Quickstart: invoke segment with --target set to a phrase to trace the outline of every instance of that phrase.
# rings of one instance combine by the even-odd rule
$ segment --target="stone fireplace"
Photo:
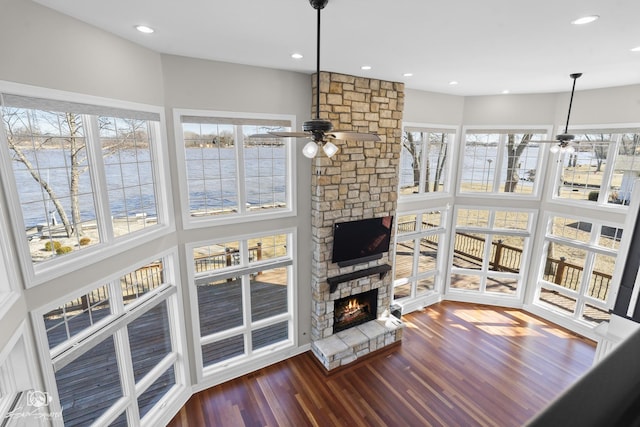
[[[312,322],[311,327],[312,351],[328,372],[366,355],[399,342],[402,337],[402,323],[393,319],[381,320],[382,314],[389,311],[392,293],[391,257],[388,252],[380,259],[356,265],[341,267],[332,262],[333,228],[335,223],[370,218],[396,215],[401,139],[402,114],[404,103],[404,84],[326,72],[320,72],[320,88],[315,87],[315,75],[313,80],[313,101],[320,89],[320,118],[331,121],[335,129],[378,133],[382,142],[335,141],[340,151],[331,159],[322,154],[313,159],[312,175]],[[359,302],[359,311],[368,310],[368,318],[358,323],[336,326],[339,316],[344,317],[342,302],[360,294],[367,294],[368,302]],[[311,114],[315,115],[315,104]]]

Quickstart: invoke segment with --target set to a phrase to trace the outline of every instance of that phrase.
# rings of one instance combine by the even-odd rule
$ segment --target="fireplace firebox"
[[[334,302],[334,319],[333,332],[335,333],[375,319],[377,315],[377,310],[378,288],[373,290],[339,299]]]

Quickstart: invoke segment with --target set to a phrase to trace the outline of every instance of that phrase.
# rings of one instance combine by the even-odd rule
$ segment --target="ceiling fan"
[[[575,135],[568,133],[568,129],[572,105],[576,82],[576,80],[582,76],[582,73],[573,73],[569,75],[573,80],[568,112],[567,117],[565,128],[563,133],[556,135],[555,140],[547,141],[543,142],[548,142],[557,143],[557,145],[552,147],[550,150],[552,153],[563,152],[573,152],[576,150],[569,144],[575,139]]]
[[[327,156],[331,157],[337,153],[338,147],[330,141],[335,140],[370,141],[376,142],[381,140],[377,134],[369,133],[362,133],[351,131],[333,131],[333,126],[331,122],[327,120],[320,119],[319,115],[320,105],[320,35],[321,11],[327,4],[329,0],[309,0],[310,4],[317,12],[317,39],[316,84],[316,117],[303,123],[303,132],[272,131],[265,134],[252,135],[252,137],[280,137],[311,138],[311,141],[306,144],[303,149],[303,153],[306,157],[311,158],[315,157],[321,146]]]

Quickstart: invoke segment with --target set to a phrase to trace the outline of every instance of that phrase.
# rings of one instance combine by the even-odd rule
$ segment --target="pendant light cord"
[[[574,93],[577,78],[578,78],[583,74],[581,73],[577,73],[575,74],[571,74],[570,77],[573,78],[573,83],[570,100],[569,107],[565,129],[564,133],[567,134],[568,132],[569,121],[571,112]]]
[[[320,36],[321,14],[321,8],[317,8],[317,52],[316,75],[316,118],[319,119],[320,117],[320,56]]]

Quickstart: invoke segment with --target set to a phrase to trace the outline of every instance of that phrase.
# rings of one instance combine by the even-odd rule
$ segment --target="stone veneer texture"
[[[315,341],[327,338],[333,334],[333,302],[339,298],[378,288],[378,316],[391,305],[392,274],[388,274],[382,279],[375,275],[340,284],[335,292],[330,294],[327,278],[383,263],[391,263],[388,254],[382,259],[368,264],[341,268],[331,262],[334,223],[395,214],[397,206],[397,191],[401,145],[401,131],[404,102],[404,84],[326,72],[320,72],[320,118],[331,121],[335,130],[378,133],[382,142],[334,141],[340,151],[330,160],[321,150],[313,162],[312,175],[312,243],[313,247],[312,270],[312,322],[311,339]],[[313,77],[313,99],[315,103],[317,88]]]

